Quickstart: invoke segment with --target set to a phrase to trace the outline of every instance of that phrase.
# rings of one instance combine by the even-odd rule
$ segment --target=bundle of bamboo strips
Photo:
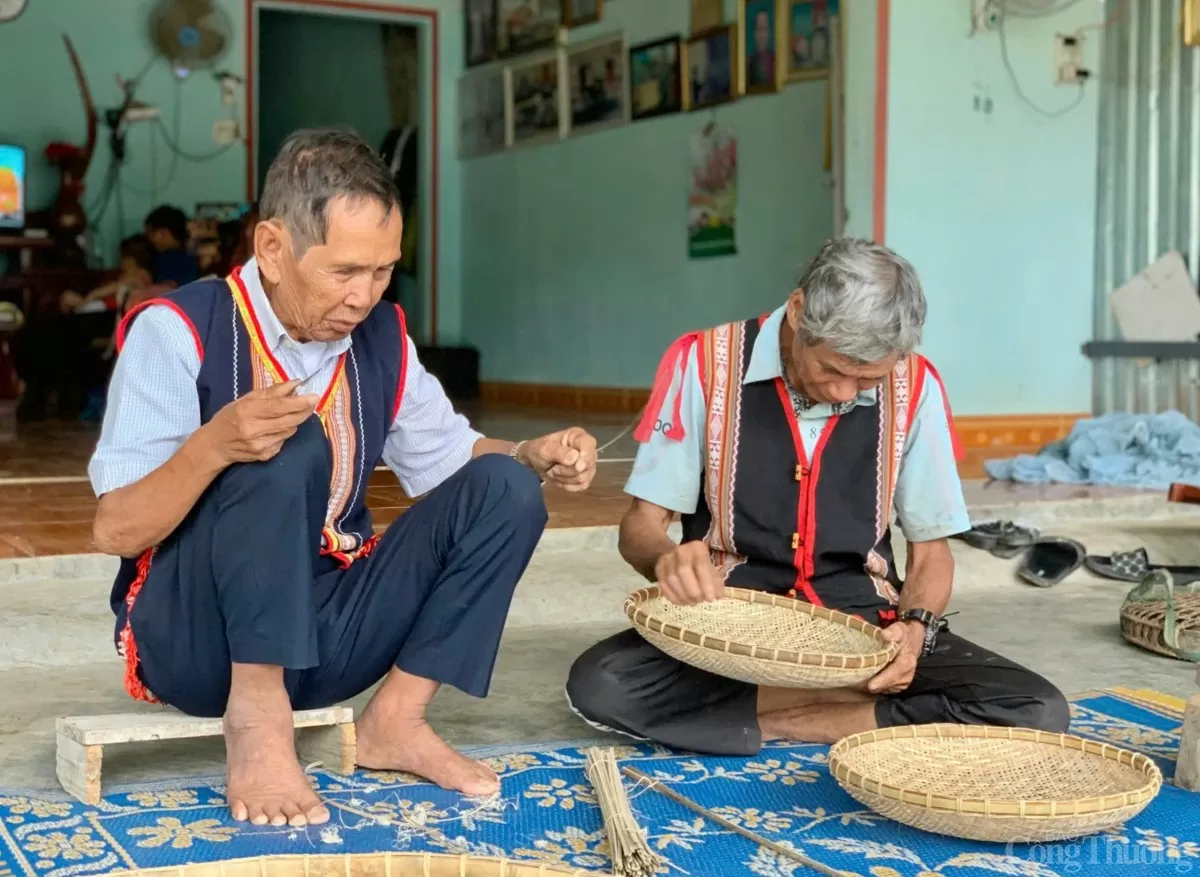
[[[614,877],[649,877],[659,872],[665,863],[663,858],[653,851],[648,844],[643,830],[635,818],[623,784],[613,748],[589,748],[586,763],[586,773],[595,789],[610,847]]]

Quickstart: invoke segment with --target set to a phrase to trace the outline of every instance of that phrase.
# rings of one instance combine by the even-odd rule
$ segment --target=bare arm
[[[124,557],[134,557],[165,539],[182,521],[206,489],[227,465],[216,451],[205,426],[193,433],[167,462],[136,482],[106,494],[100,498],[93,526],[93,541],[99,552]]]
[[[636,497],[622,519],[619,530],[619,551],[622,557],[641,575],[651,582],[656,582],[656,565],[660,557],[676,548],[676,543],[666,534],[674,515],[672,511]]]
[[[924,609],[940,616],[945,612],[951,598],[954,568],[954,562],[948,539],[943,538],[920,542],[909,542],[907,572],[900,602],[900,612],[911,608]]]

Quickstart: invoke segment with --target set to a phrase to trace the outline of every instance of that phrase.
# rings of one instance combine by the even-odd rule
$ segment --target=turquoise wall
[[[377,21],[339,16],[264,10],[260,17],[259,118],[258,180],[262,180],[271,158],[290,132],[304,127],[349,126],[378,149],[391,126],[391,110],[386,83],[382,27]]]
[[[82,104],[61,35],[65,30],[73,41],[98,108],[117,107],[122,97],[114,76],[134,77],[153,55],[147,36],[147,17],[153,4],[147,0],[57,0],[29,3],[24,14],[0,29],[0,139],[24,144],[30,155],[29,205],[33,210],[47,206],[57,196],[57,173],[43,158],[45,143],[60,139],[84,145],[86,133]],[[171,202],[189,209],[196,201],[238,200],[244,196],[244,150],[239,144],[213,160],[199,164],[175,159],[148,122],[132,126],[127,140],[128,158],[121,195],[124,222],[118,223],[117,204],[113,200],[97,226],[99,248],[110,259],[121,236],[140,230],[143,216],[158,203]],[[229,116],[228,108],[221,105],[219,87],[210,75],[198,74],[183,82],[177,81],[163,62],[150,69],[137,93],[140,100],[158,106],[169,129],[175,126],[175,106],[179,106],[178,143],[184,151],[200,154],[213,151],[212,128],[215,119]],[[91,165],[84,202],[90,208],[99,193],[110,155],[101,126],[101,143]],[[239,73],[243,66],[240,0],[221,0],[238,23],[224,67]]]
[[[1003,64],[997,34],[967,36],[966,4],[957,0],[891,0],[886,242],[915,263],[923,281],[930,308],[923,351],[941,371],[957,414],[986,414],[1076,412],[1090,410],[1090,368],[1079,347],[1091,334],[1097,130],[1097,86],[1090,82],[1079,106],[1057,119],[1045,119],[1018,98]],[[1051,84],[1053,36],[1103,19],[1100,3],[1082,3],[1046,20],[1011,19],[1006,29],[1011,63],[1025,93],[1045,109],[1064,108],[1077,95],[1076,87]],[[1098,70],[1099,38],[1093,30],[1084,46],[1091,69]],[[990,97],[992,112],[983,112]]]
[[[153,55],[145,31],[153,0],[34,0],[17,20],[0,27],[0,138],[27,146],[31,156],[30,205],[43,208],[55,198],[58,177],[40,156],[47,141],[66,138],[82,144],[85,134],[82,108],[60,34],[68,30],[87,72],[95,100],[101,106],[115,106],[121,97],[113,76],[133,76]],[[157,203],[172,202],[189,210],[196,202],[244,199],[247,152],[241,144],[206,163],[176,162],[172,173],[171,155],[160,140],[152,150],[151,128],[143,123],[131,130],[123,196],[125,223],[118,229],[113,203],[98,225],[102,250],[110,260],[120,236],[140,229],[143,215]],[[463,41],[460,0],[377,0],[380,5],[440,11],[438,57],[440,133],[438,142],[439,192],[438,324],[441,341],[461,338],[461,241],[460,234],[461,184],[456,138],[456,81],[462,69]],[[179,94],[181,110],[179,143],[190,154],[212,151],[212,122],[228,114],[212,76],[200,73],[180,85],[161,62],[148,73],[138,97],[161,108],[168,126],[173,125],[174,98]],[[239,75],[245,74],[244,0],[218,0],[231,15],[235,26],[230,50],[219,67]],[[94,201],[108,161],[108,147],[102,144],[89,174],[85,207]],[[433,75],[427,56],[425,75]],[[428,19],[411,19],[422,26]]]
[[[779,95],[749,97],[717,109],[647,121],[558,143],[463,162],[463,328],[467,339],[481,350],[483,377],[488,380],[611,386],[647,387],[666,345],[684,331],[753,315],[778,306],[793,287],[796,270],[832,232],[832,206],[823,168],[826,84],[820,82],[792,85]],[[690,262],[687,256],[688,137],[712,120],[737,127],[739,139],[738,255]],[[571,43],[625,29],[631,45],[689,30],[688,0],[616,0],[605,5],[605,21],[571,32]]]

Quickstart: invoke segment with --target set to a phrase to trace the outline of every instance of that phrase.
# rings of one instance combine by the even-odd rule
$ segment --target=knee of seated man
[[[1009,697],[990,704],[983,710],[980,718],[989,724],[1007,727],[1023,727],[1053,733],[1066,733],[1070,723],[1070,708],[1066,697],[1053,685],[1040,677],[1035,677],[1019,692],[1015,692]]]
[[[485,454],[471,461],[468,471],[472,477],[480,480],[487,491],[503,497],[506,504],[515,513],[523,513],[544,524],[547,517],[545,499],[540,480],[533,470],[510,457],[502,454]]]
[[[605,662],[593,649],[582,654],[573,664],[569,672],[565,690],[567,698],[572,708],[587,720],[608,726],[615,724],[624,725],[623,716],[627,702],[627,696],[617,676],[605,666]]]
[[[1053,733],[1066,733],[1069,727],[1071,718],[1069,703],[1061,691],[1045,680],[1040,680],[1040,684],[1033,693],[1036,704],[1032,709],[1032,728]]]

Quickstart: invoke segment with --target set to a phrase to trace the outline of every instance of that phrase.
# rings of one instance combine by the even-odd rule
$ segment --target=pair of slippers
[[[1174,583],[1183,585],[1200,579],[1200,566],[1166,565],[1150,563],[1146,548],[1138,548],[1130,551],[1114,553],[1108,556],[1089,555],[1084,559],[1084,564],[1088,570],[1101,577],[1115,580],[1139,583],[1152,571],[1163,570],[1171,573]]]
[[[1087,556],[1086,548],[1077,541],[1064,537],[1040,535],[1036,529],[1022,526],[1010,521],[989,521],[976,524],[969,530],[955,537],[976,548],[988,551],[999,558],[1010,559],[1024,553],[1016,574],[1029,584],[1045,588],[1057,585],[1082,566]]]

